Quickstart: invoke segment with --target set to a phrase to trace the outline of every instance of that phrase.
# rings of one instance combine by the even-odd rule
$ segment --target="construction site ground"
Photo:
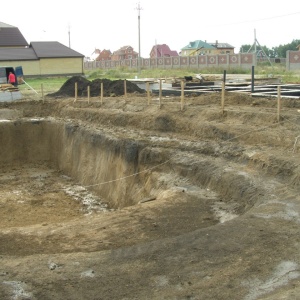
[[[25,96],[22,100],[0,103],[0,133],[2,153],[0,179],[0,299],[63,300],[151,299],[236,300],[300,300],[300,146],[298,142],[300,127],[300,103],[298,99],[282,99],[281,110],[278,114],[277,99],[273,97],[255,97],[235,92],[226,92],[224,112],[221,108],[221,93],[217,92],[198,96],[190,95],[183,100],[176,96],[163,97],[160,101],[154,94],[149,102],[146,93],[131,92],[126,96],[104,97],[102,103],[97,95],[88,100],[81,94],[75,103],[72,96],[47,96],[42,100]],[[25,122],[34,123],[40,120],[65,123],[73,130],[80,128],[93,137],[99,133],[123,141],[139,144],[137,170],[144,172],[139,189],[130,195],[131,201],[118,197],[112,204],[99,197],[97,184],[107,187],[112,182],[133,175],[116,167],[107,182],[85,180],[85,167],[77,169],[83,173],[77,178],[48,162],[30,160],[35,150],[25,145],[31,134]],[[107,171],[114,162],[94,160],[94,164]],[[14,154],[19,144],[24,146],[24,156],[15,161]],[[8,125],[19,130],[14,136],[18,143],[5,131]],[[37,146],[40,142],[41,136],[31,138]],[[58,147],[59,140],[51,139],[51,146]],[[86,145],[79,142],[77,151],[82,151]],[[6,143],[11,145],[11,149],[4,148]]]

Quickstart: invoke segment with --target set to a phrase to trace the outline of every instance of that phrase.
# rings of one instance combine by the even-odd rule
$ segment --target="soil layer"
[[[64,300],[99,299],[182,299],[213,300],[300,299],[300,234],[299,157],[300,101],[293,99],[283,99],[279,117],[276,98],[260,98],[238,93],[225,93],[225,110],[221,111],[221,93],[186,97],[183,107],[180,97],[151,98],[150,103],[146,94],[133,92],[126,96],[106,97],[101,104],[98,95],[87,101],[84,94],[76,103],[73,96],[47,96],[44,101],[34,101],[28,98],[10,103],[0,103],[0,125],[9,122],[16,125],[27,120],[58,120],[76,128],[82,128],[94,136],[99,133],[121,140],[131,141],[137,145],[138,163],[144,173],[139,190],[131,194],[132,200],[119,207],[98,200],[100,190],[81,179],[75,178],[49,163],[25,160],[21,162],[7,161],[2,156],[0,179],[0,299]],[[0,128],[1,143],[11,143],[9,135]],[[116,172],[114,180],[121,180],[122,174]],[[22,141],[22,133],[16,137]]]

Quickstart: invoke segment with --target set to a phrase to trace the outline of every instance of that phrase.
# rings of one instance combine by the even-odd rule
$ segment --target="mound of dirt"
[[[101,83],[103,83],[103,97],[117,96],[121,96],[125,94],[124,85],[124,80],[115,80],[113,81],[109,79],[96,79],[91,81],[81,76],[73,76],[63,84],[61,88],[56,92],[48,94],[47,96],[54,97],[75,97],[75,83],[77,83],[77,96],[87,96],[88,92],[88,85],[90,88],[90,96],[93,97],[99,96],[101,93]],[[145,91],[137,86],[137,85],[127,80],[126,85],[127,93],[144,93]]]

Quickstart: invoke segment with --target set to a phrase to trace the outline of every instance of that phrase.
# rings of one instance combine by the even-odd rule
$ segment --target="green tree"
[[[279,45],[278,47],[275,47],[275,49],[277,57],[286,57],[286,53],[288,50],[292,51],[296,51],[299,49],[296,47],[300,45],[300,41],[299,39],[297,40],[293,40],[291,43],[283,45]]]

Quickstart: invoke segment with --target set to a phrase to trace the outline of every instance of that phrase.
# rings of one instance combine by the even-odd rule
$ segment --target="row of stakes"
[[[281,88],[279,85],[277,88],[277,118],[278,122],[280,121],[281,101]],[[225,82],[223,79],[222,83],[221,102],[221,108],[222,114],[224,114],[225,98]],[[184,108],[184,101],[185,99],[184,94],[185,82],[183,79],[181,82],[181,100],[180,102],[181,106],[181,110],[185,109]],[[161,109],[162,97],[162,79],[160,79],[159,82],[159,106]],[[148,81],[146,84],[147,97],[148,101],[148,105],[150,105],[151,101],[150,85]],[[103,102],[103,90],[104,92],[103,86],[103,82],[101,82],[100,101],[102,106]],[[78,86],[76,81],[75,86],[75,97],[74,101],[75,103],[78,99]],[[124,94],[125,100],[127,97],[127,80],[124,80]],[[88,86],[87,94],[88,102],[89,104],[90,100],[90,86]],[[41,86],[42,94],[42,98],[44,102],[43,83]]]

